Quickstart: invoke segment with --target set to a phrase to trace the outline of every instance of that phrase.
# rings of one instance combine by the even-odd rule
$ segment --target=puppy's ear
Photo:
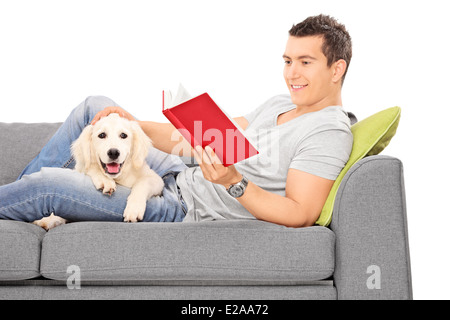
[[[92,136],[93,126],[89,124],[82,132],[77,140],[72,144],[71,149],[72,154],[76,163],[75,170],[81,172],[87,172],[92,162],[91,156],[93,156],[92,151]]]
[[[152,142],[148,136],[144,132],[141,128],[138,123],[133,121],[132,124],[133,141],[132,152],[132,160],[133,166],[137,169],[141,168],[146,160],[150,147],[152,146]]]

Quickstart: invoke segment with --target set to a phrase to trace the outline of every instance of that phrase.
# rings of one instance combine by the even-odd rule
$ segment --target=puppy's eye
[[[106,137],[106,133],[103,132],[99,134],[98,137],[98,138],[103,139],[107,138]]]
[[[121,133],[120,136],[121,139],[125,139],[129,136],[127,134],[123,133]]]

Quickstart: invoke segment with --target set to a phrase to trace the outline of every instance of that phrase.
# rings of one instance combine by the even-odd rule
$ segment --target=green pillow
[[[389,143],[392,138],[395,134],[399,123],[401,111],[401,107],[393,107],[377,113],[361,121],[354,124],[351,128],[353,136],[353,146],[351,154],[347,163],[335,181],[316,224],[324,226],[328,226],[331,222],[333,209],[336,195],[340,184],[344,176],[353,165],[364,157],[379,154]]]

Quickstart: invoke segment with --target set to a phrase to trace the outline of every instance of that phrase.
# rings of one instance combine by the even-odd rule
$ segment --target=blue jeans
[[[31,161],[21,174],[16,182],[0,187],[0,219],[7,219],[31,222],[48,216],[52,213],[70,221],[123,221],[123,215],[130,189],[119,185],[112,196],[107,196],[95,188],[90,177],[72,170],[75,164],[70,151],[70,147],[73,141],[77,139],[84,127],[89,124],[95,115],[101,110],[108,106],[117,106],[115,102],[105,97],[90,97],[77,106],[36,158]],[[176,183],[176,175],[186,167],[179,157],[167,154],[151,147],[147,160],[148,165],[163,178],[165,185],[162,196],[149,198],[143,221],[150,222],[178,222],[183,220],[187,210]]]

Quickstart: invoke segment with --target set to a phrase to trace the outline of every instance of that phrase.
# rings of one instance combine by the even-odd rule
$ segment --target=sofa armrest
[[[412,299],[412,286],[407,225],[403,167],[401,161],[393,157],[377,155],[365,158],[354,165],[345,176],[337,193],[332,222],[330,226],[336,236],[336,251],[334,279],[339,299]]]

